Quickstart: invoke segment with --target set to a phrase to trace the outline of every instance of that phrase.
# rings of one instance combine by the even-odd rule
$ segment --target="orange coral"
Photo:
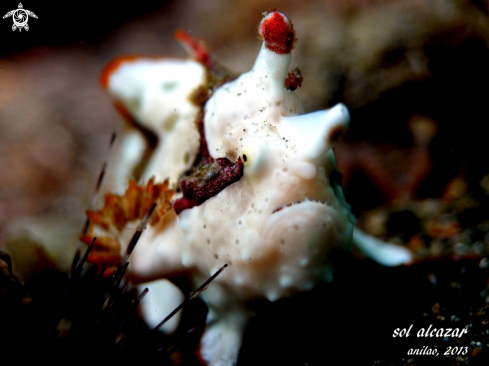
[[[154,178],[151,178],[145,186],[139,186],[133,181],[129,181],[129,186],[123,195],[117,195],[110,193],[106,193],[104,206],[101,210],[95,211],[87,211],[86,213],[90,223],[88,233],[81,236],[80,240],[89,246],[94,237],[94,226],[97,225],[107,231],[114,227],[119,234],[124,229],[128,222],[143,218],[149,211],[154,203],[156,203],[156,208],[151,217],[149,224],[154,225],[158,223],[161,219],[172,207],[171,198],[174,194],[173,190],[168,189],[168,180],[159,184],[154,184]],[[94,247],[87,260],[107,269],[106,274],[110,275],[112,271],[120,262],[122,258],[121,253],[121,244],[118,239],[110,236],[97,236]]]

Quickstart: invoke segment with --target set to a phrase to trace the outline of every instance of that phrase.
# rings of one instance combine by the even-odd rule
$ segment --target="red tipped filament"
[[[264,41],[266,47],[270,50],[279,54],[289,54],[293,48],[296,41],[295,31],[292,24],[285,15],[276,11],[274,11],[267,14],[262,20],[259,26],[259,35]]]

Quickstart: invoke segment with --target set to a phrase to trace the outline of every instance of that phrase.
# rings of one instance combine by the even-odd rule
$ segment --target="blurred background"
[[[489,166],[487,137],[489,82],[489,2],[485,0],[318,0],[302,1],[234,0],[163,0],[136,3],[129,6],[87,1],[80,4],[24,2],[24,7],[39,16],[29,19],[29,31],[12,31],[12,18],[0,19],[0,243],[13,257],[15,270],[23,281],[48,268],[68,272],[77,242],[112,133],[121,127],[120,119],[98,81],[102,69],[114,57],[125,54],[187,56],[172,35],[178,27],[206,42],[222,65],[238,73],[249,71],[258,52],[257,28],[262,12],[275,8],[287,14],[293,22],[299,39],[293,54],[292,67],[298,65],[305,79],[298,91],[307,112],[330,107],[339,102],[345,103],[351,112],[351,128],[335,150],[345,193],[360,226],[373,235],[410,248],[419,264],[447,258],[451,261],[467,260],[483,272],[489,265]],[[0,6],[1,15],[18,7],[17,2],[3,2]],[[487,271],[477,275],[484,281]]]

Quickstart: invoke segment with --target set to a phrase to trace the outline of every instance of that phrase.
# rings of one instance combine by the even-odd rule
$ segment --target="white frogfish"
[[[288,73],[292,51],[296,38],[293,25],[284,14],[274,11],[265,15],[258,28],[263,43],[252,70],[236,78],[217,64],[203,46],[181,31],[176,36],[190,50],[192,57],[187,59],[138,57],[119,58],[109,64],[102,76],[102,83],[127,121],[112,154],[104,188],[107,192],[102,210],[88,212],[91,224],[89,233],[82,238],[88,244],[95,235],[98,239],[88,260],[111,269],[119,263],[135,227],[155,201],[158,206],[132,254],[128,271],[134,281],[141,282],[190,276],[196,285],[200,285],[225,264],[229,265],[201,295],[209,307],[208,324],[201,340],[200,354],[209,365],[232,365],[236,362],[245,326],[252,315],[249,304],[256,299],[275,300],[308,290],[330,278],[329,254],[333,248],[350,248],[353,243],[382,264],[395,265],[410,262],[410,255],[405,249],[382,243],[353,228],[355,222],[338,181],[333,146],[349,124],[349,112],[343,104],[305,115],[300,101],[294,90],[301,83],[302,77],[297,69]],[[158,285],[154,286],[142,304],[144,313],[151,314],[158,305]],[[156,321],[147,315],[148,323]],[[159,311],[160,320],[166,315]]]

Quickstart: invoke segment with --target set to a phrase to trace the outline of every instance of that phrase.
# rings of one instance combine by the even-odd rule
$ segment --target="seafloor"
[[[114,283],[89,271],[77,281],[68,282],[72,258],[112,132],[120,129],[119,117],[97,82],[102,68],[114,57],[122,54],[185,55],[172,34],[179,27],[206,41],[221,63],[236,72],[249,70],[261,44],[256,39],[256,28],[262,12],[277,7],[293,20],[298,36],[292,67],[298,65],[305,79],[298,91],[307,112],[344,102],[351,112],[351,127],[343,140],[335,149],[345,194],[360,227],[374,236],[410,248],[416,261],[409,267],[385,268],[354,253],[337,253],[334,259],[334,281],[309,292],[273,303],[262,304],[247,329],[238,365],[303,365],[489,365],[489,223],[489,172],[486,125],[489,118],[489,2],[482,0],[377,0],[274,1],[175,0],[115,7],[87,1],[76,12],[59,5],[23,4],[39,16],[29,20],[30,31],[12,32],[10,18],[0,22],[0,236],[0,331],[7,341],[2,344],[2,357],[14,356],[19,364],[44,361],[54,364],[92,363],[189,365],[201,362],[194,354],[207,309],[198,299],[187,306],[183,322],[173,339],[148,330],[133,308],[134,291],[112,290]],[[417,337],[418,330],[429,327],[466,329],[470,332],[461,337]],[[438,350],[439,355],[408,355],[409,349]],[[410,337],[393,337],[394,331],[412,326]],[[102,300],[109,296],[110,305],[102,312]],[[12,257],[14,278],[8,269]],[[5,13],[18,5],[0,8]]]

